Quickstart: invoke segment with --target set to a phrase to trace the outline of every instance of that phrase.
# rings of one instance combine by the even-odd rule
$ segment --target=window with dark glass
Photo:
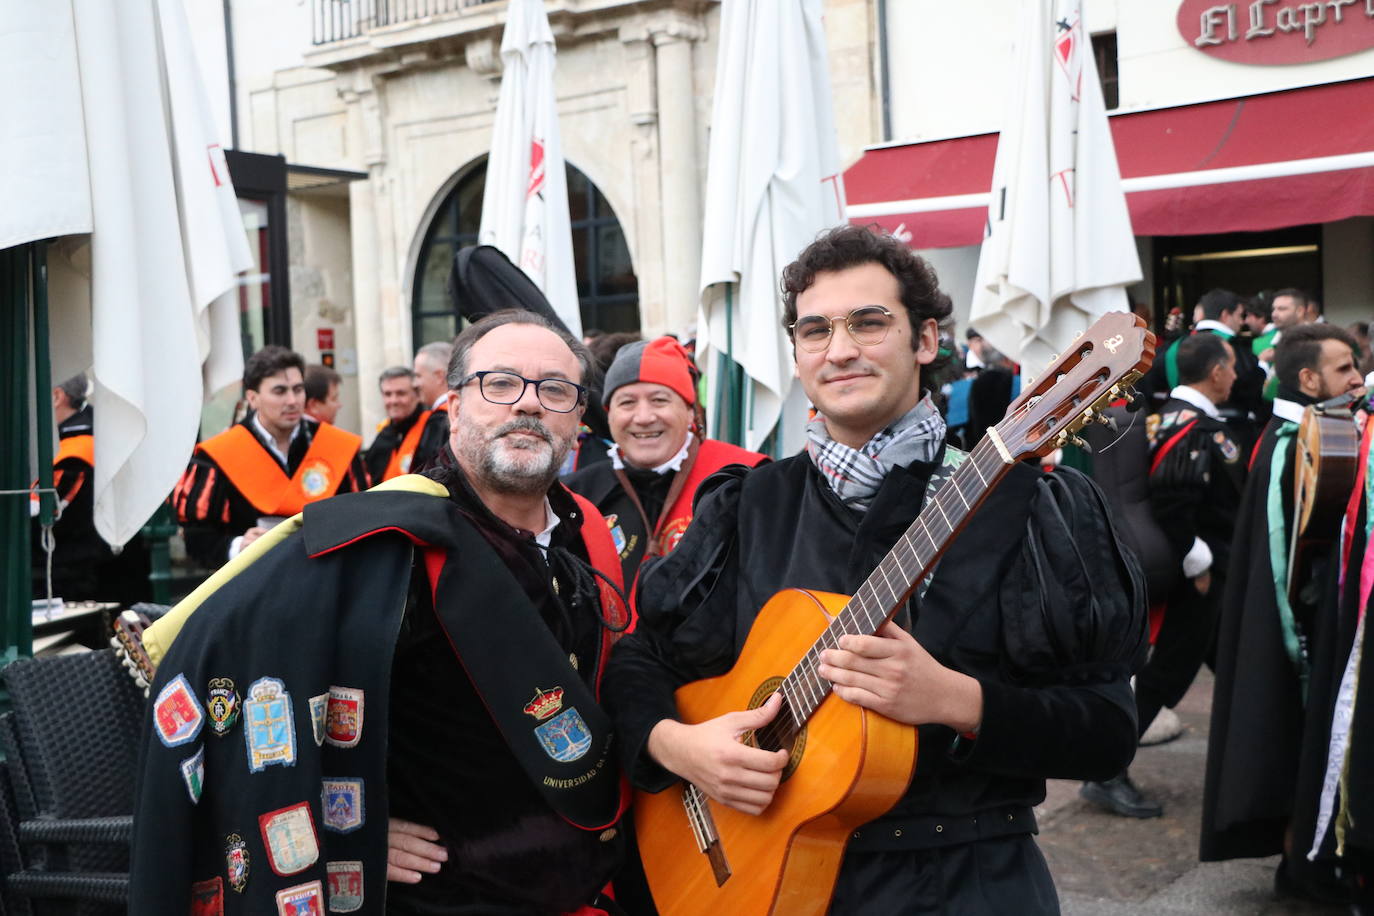
[[[1092,36],[1092,45],[1106,110],[1110,111],[1119,108],[1119,86],[1117,36],[1115,30]]]
[[[565,166],[576,280],[583,328],[611,332],[640,330],[637,281],[621,225],[603,194],[575,166]],[[413,341],[416,348],[428,342],[452,338],[459,330],[457,317],[447,296],[446,283],[454,255],[462,247],[477,244],[486,169],[485,161],[465,174],[440,206],[424,237],[416,269],[412,300]]]

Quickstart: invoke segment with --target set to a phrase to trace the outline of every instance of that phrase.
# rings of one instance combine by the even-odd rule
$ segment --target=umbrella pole
[[[6,662],[31,653],[31,610],[29,488],[31,484],[29,461],[29,429],[28,406],[30,402],[29,372],[28,283],[29,245],[0,250],[0,340],[8,341],[0,370],[0,432],[6,445],[0,452],[0,492],[0,534],[0,541],[7,545],[0,555],[0,584],[3,588],[3,617],[0,621],[1,660]]]
[[[726,345],[718,360],[719,381],[716,414],[716,438],[738,445],[743,445],[743,369],[733,358],[733,300],[734,284],[727,283],[725,289]]]

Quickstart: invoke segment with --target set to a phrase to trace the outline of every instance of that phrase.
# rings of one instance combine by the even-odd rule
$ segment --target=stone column
[[[705,38],[705,29],[694,19],[676,16],[648,26],[656,54],[659,174],[664,275],[665,330],[679,333],[696,318],[699,296],[704,180],[697,161],[698,131],[692,61],[694,43]]]

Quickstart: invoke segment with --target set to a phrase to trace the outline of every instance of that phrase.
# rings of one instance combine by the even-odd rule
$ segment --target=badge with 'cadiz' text
[[[330,912],[352,912],[361,908],[363,903],[363,869],[361,861],[338,861],[327,863],[328,893],[328,906]]]
[[[166,747],[173,747],[193,741],[199,733],[205,718],[203,709],[191,689],[189,683],[183,674],[179,674],[162,688],[154,704],[154,719],[159,738]]]
[[[264,677],[252,683],[248,690],[248,696],[243,703],[245,724],[243,729],[251,773],[259,772],[272,764],[294,766],[296,755],[294,722],[290,697],[280,679]]]
[[[240,699],[232,679],[226,678],[212,678],[208,683],[207,707],[212,731],[217,735],[222,736],[226,734],[237,720],[240,709]]]
[[[322,784],[322,815],[325,828],[334,832],[347,833],[360,828],[364,821],[364,787],[362,779],[323,779]]]
[[[316,862],[319,857],[319,847],[309,803],[302,802],[260,816],[259,820],[262,839],[267,855],[269,865],[275,874],[283,877],[298,873]]]

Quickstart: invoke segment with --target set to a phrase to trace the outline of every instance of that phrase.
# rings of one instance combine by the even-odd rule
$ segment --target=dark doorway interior
[[[1315,224],[1264,232],[1154,238],[1154,300],[1156,321],[1160,323],[1172,308],[1180,307],[1186,320],[1191,320],[1193,306],[1204,292],[1214,288],[1226,288],[1245,296],[1252,296],[1259,291],[1293,287],[1304,289],[1321,298],[1321,225]]]

